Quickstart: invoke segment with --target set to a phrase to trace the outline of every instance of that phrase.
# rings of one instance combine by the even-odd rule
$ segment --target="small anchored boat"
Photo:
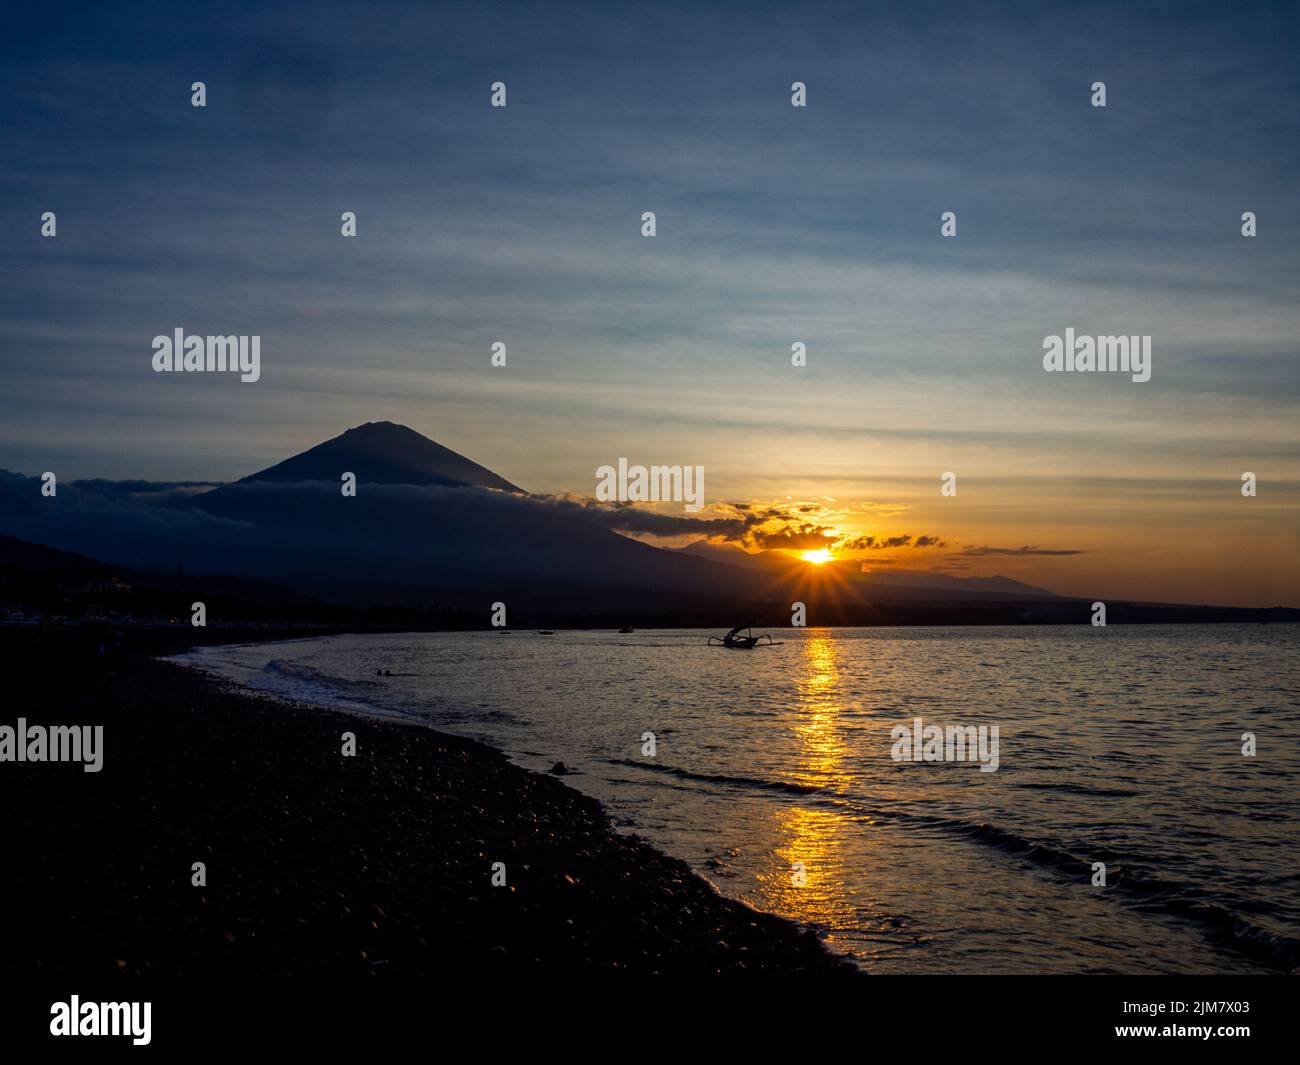
[[[759,645],[770,646],[778,646],[780,642],[774,641],[769,634],[752,635],[753,618],[748,622],[737,626],[721,637],[711,636],[708,641],[708,646],[718,646],[730,649],[750,650]],[[748,630],[746,636],[739,635],[742,629]]]

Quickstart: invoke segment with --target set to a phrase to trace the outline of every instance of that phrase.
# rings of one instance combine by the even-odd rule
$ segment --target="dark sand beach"
[[[694,975],[720,972],[853,974],[805,929],[722,898],[683,863],[614,830],[599,804],[552,778],[521,769],[483,745],[417,727],[381,723],[328,710],[290,707],[224,689],[211,679],[152,658],[192,643],[188,633],[125,632],[123,645],[100,657],[98,636],[89,630],[0,629],[0,658],[12,696],[0,724],[104,725],[104,769],[87,774],[80,764],[0,764],[5,823],[4,907],[12,922],[4,967],[12,978],[108,980],[119,974],[202,979],[284,975],[427,976],[466,971],[574,970]],[[507,887],[491,886],[492,863],[505,863]],[[342,757],[342,733],[356,733],[356,757]],[[194,862],[206,863],[207,886],[191,885]],[[255,634],[212,634],[207,639],[256,639]]]

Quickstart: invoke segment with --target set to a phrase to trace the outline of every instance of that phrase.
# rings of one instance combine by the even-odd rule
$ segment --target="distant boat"
[[[708,641],[708,646],[720,646],[728,649],[751,650],[765,640],[767,646],[775,646],[780,644],[768,634],[762,634],[756,637],[752,633],[753,618],[748,622],[737,626],[721,637],[711,636]],[[747,635],[740,636],[741,629],[747,629]]]
[[[555,634],[553,630],[538,630],[538,635],[547,636],[553,635]]]
[[[630,634],[634,632],[634,629],[631,627],[624,627],[619,630],[619,634]]]

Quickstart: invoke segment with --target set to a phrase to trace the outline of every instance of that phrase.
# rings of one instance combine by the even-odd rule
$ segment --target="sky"
[[[61,5],[14,16],[0,66],[0,467],[33,475],[223,481],[246,475],[368,420],[402,422],[533,492],[594,494],[598,466],[618,462],[704,466],[712,517],[738,503],[793,512],[871,567],[936,568],[959,575],[1000,573],[1077,596],[1300,607],[1300,198],[1300,10],[1293,4],[705,4],[227,5]],[[261,336],[262,378],[153,373],[151,339],[175,330]],[[1152,336],[1152,376],[1045,373],[1042,340],[1065,332]],[[341,212],[357,213],[357,237],[340,236]],[[57,237],[41,237],[42,212],[57,213]],[[1256,212],[1258,235],[1242,237],[1241,212]],[[807,107],[791,107],[792,82],[807,84]],[[956,212],[957,236],[940,236],[942,212]],[[206,83],[207,107],[191,107],[192,82]],[[1244,471],[1257,474],[1258,496],[1241,496]],[[507,107],[489,105],[495,81],[506,83]],[[807,366],[791,366],[793,342],[807,344]],[[957,474],[957,495],[940,495],[942,473]],[[642,237],[642,212],[656,213],[656,236]],[[1106,107],[1092,107],[1094,81],[1106,83]],[[489,362],[496,341],[507,345],[506,367]],[[909,545],[863,548],[865,536]]]

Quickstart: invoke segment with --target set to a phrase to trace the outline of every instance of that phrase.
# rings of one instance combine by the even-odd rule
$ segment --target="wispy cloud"
[[[1043,548],[1025,545],[1017,548],[1010,548],[986,546],[967,547],[955,553],[959,555],[975,557],[1004,556],[1020,557],[1031,556],[1068,556],[1084,554],[1084,551],[1076,549],[1063,549]]]

